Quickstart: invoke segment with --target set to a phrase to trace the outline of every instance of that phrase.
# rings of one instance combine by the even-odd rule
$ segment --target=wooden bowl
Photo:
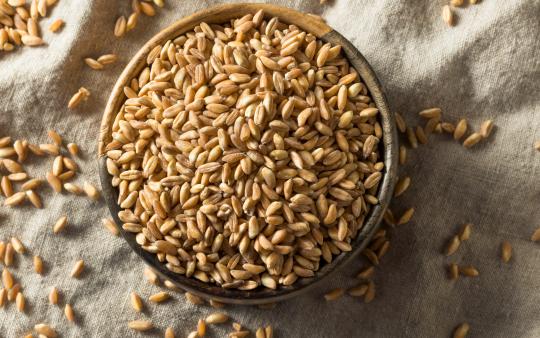
[[[142,47],[125,68],[113,89],[103,115],[99,143],[99,157],[100,175],[103,194],[113,218],[118,224],[122,224],[117,215],[121,208],[117,205],[118,191],[111,183],[111,178],[106,169],[105,147],[112,140],[111,131],[114,119],[125,99],[123,87],[129,85],[129,81],[140,73],[145,66],[148,53],[155,47],[192,29],[201,22],[220,24],[249,13],[254,14],[262,8],[266,17],[278,17],[281,22],[294,24],[303,30],[311,33],[323,41],[341,45],[344,52],[350,63],[356,70],[367,87],[371,96],[380,112],[380,119],[383,131],[383,141],[380,147],[385,166],[385,171],[379,187],[378,198],[380,203],[372,209],[366,220],[363,228],[352,243],[353,251],[340,253],[331,263],[325,264],[310,278],[300,278],[294,285],[286,287],[282,286],[275,290],[263,288],[247,291],[225,289],[171,272],[152,254],[145,251],[136,243],[134,234],[121,230],[122,235],[134,251],[149,265],[164,278],[168,279],[184,290],[204,298],[226,303],[245,304],[262,304],[284,300],[308,291],[318,282],[327,277],[338,267],[344,265],[364,249],[377,229],[391,198],[396,177],[398,141],[393,116],[390,112],[382,88],[371,67],[362,55],[349,41],[318,18],[288,8],[265,4],[227,4],[214,7],[195,13],[176,22],[156,35]]]

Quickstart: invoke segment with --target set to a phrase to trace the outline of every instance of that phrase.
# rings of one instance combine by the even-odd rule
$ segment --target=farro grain
[[[502,260],[504,263],[508,263],[512,257],[512,248],[511,244],[507,241],[503,241],[501,245],[501,256]]]
[[[143,274],[144,276],[150,284],[157,285],[159,285],[159,279],[157,275],[151,268],[147,267],[145,267],[143,271]]]
[[[56,234],[62,231],[63,231],[67,224],[67,216],[62,216],[57,220],[53,226],[53,233]]]
[[[482,140],[482,135],[479,133],[477,133],[475,132],[465,139],[464,143],[463,141],[463,146],[467,148],[469,148],[475,145]]]
[[[367,289],[364,297],[364,301],[365,303],[369,303],[374,300],[376,291],[375,289],[375,285],[373,281],[369,281],[367,285]]]
[[[533,233],[531,236],[531,240],[534,242],[540,241],[540,228],[537,228]]]
[[[48,136],[53,142],[55,144],[60,147],[62,144],[62,138],[57,132],[53,130],[49,130],[48,132]]]
[[[8,290],[12,288],[14,284],[14,279],[11,273],[5,266],[2,272],[2,281],[4,288],[6,288]]]
[[[9,181],[19,182],[24,181],[28,179],[28,174],[24,172],[20,172],[18,173],[13,173],[8,175],[8,178],[11,180]]]
[[[143,304],[142,300],[138,294],[134,292],[131,292],[130,297],[131,304],[133,308],[136,312],[141,312],[143,308]]]
[[[421,126],[417,126],[415,130],[416,139],[422,144],[427,144],[428,142],[428,140],[423,128]]]
[[[26,160],[28,152],[28,141],[26,140],[15,140],[13,147],[15,151],[17,154],[17,160],[20,164]]]
[[[175,336],[173,328],[169,327],[167,327],[165,331],[165,333],[164,338],[175,338]]]
[[[67,182],[69,183],[63,183],[63,188],[67,191],[73,194],[79,195],[83,194],[84,190],[79,185],[72,183]]]
[[[336,288],[325,294],[324,297],[326,301],[332,301],[336,300],[340,298],[344,295],[345,291],[343,288]]]
[[[39,46],[44,44],[44,42],[40,37],[31,35],[23,35],[22,37],[21,35],[21,40],[24,45],[32,47]]]
[[[459,237],[460,241],[468,240],[470,237],[472,229],[472,224],[470,223],[468,223],[461,226],[459,233]]]
[[[73,309],[71,305],[70,304],[66,304],[64,309],[64,313],[67,320],[71,322],[74,322],[75,320],[75,314]]]
[[[204,337],[206,333],[206,324],[203,318],[198,320],[197,329],[197,333],[199,337]]]
[[[397,225],[401,225],[409,222],[411,219],[414,213],[415,209],[413,208],[409,208],[403,213],[399,220],[398,219]]]
[[[462,275],[470,277],[475,277],[479,275],[479,273],[477,269],[475,267],[471,266],[466,266],[464,267],[459,267],[459,271]]]
[[[450,6],[446,5],[444,5],[442,9],[442,17],[444,22],[449,26],[453,26],[454,24],[454,15],[452,10]]]
[[[102,70],[104,67],[105,66],[98,61],[92,58],[85,58],[84,61],[89,67],[95,70]]]
[[[117,20],[115,24],[114,31],[114,35],[119,38],[120,37],[121,37],[125,34],[126,30],[126,26],[127,24],[126,20],[124,16],[120,16]]]
[[[6,244],[5,242],[0,240],[0,262],[3,262],[4,260],[6,248]]]
[[[397,197],[404,193],[408,188],[410,185],[411,180],[410,177],[407,176],[397,182],[394,193],[394,197]]]
[[[57,334],[55,330],[50,325],[43,323],[39,323],[41,324],[36,324],[34,327],[34,329],[38,334],[43,335],[48,338],[53,338],[57,337]]]
[[[149,3],[145,2],[141,2],[141,11],[144,15],[152,17],[153,15],[154,17],[156,13],[154,7]]]
[[[265,329],[261,327],[257,329],[255,334],[256,338],[266,338]]]
[[[467,335],[470,329],[470,327],[468,323],[462,323],[455,329],[453,334],[453,338],[465,338]],[[472,0],[470,0],[471,2],[472,4]]]
[[[104,219],[106,218],[102,219],[102,222],[105,228],[112,234],[116,236],[120,235],[119,234],[118,226],[116,224],[112,219]]]
[[[19,239],[15,237],[12,237],[10,241],[15,251],[20,254],[24,254],[26,251],[25,247]]]
[[[41,257],[36,255],[36,256],[33,257],[33,261],[34,269],[37,274],[43,274],[43,262]]]
[[[155,294],[154,294],[149,297],[149,301],[156,303],[160,303],[165,301],[169,299],[170,297],[170,295],[166,292],[159,292]]]
[[[273,327],[270,325],[269,325],[265,327],[265,332],[266,338],[273,338]]]
[[[457,124],[455,127],[453,134],[453,136],[455,140],[459,140],[463,137],[466,132],[468,127],[467,124],[467,120],[465,119],[461,119]]]
[[[80,260],[76,262],[71,271],[70,276],[73,278],[79,278],[84,269],[84,261],[82,260]]]
[[[105,65],[111,64],[116,62],[118,58],[116,54],[106,54],[101,56],[96,61],[100,63],[100,64]]]
[[[21,185],[21,188],[23,191],[34,190],[38,187],[40,186],[43,181],[42,180],[37,178],[33,178],[25,182]]]
[[[60,30],[63,26],[65,22],[61,19],[57,19],[49,26],[49,30],[52,32],[56,32]]]
[[[62,183],[58,177],[56,176],[51,172],[47,172],[46,177],[47,181],[49,184],[53,189],[57,193],[62,191]]]
[[[405,146],[401,145],[400,144],[399,151],[399,163],[400,165],[404,165],[406,163],[407,157],[407,150]]]
[[[0,308],[4,307],[4,306],[7,302],[7,290],[4,288],[0,288]]]
[[[100,193],[95,186],[88,182],[84,182],[83,187],[83,189],[87,196],[94,200],[98,200],[100,196]]]
[[[131,13],[127,20],[126,29],[126,31],[129,31],[135,28],[137,24],[138,20],[139,13],[135,12],[134,12],[132,13]]]
[[[226,322],[229,320],[229,316],[227,314],[223,313],[213,313],[208,316],[205,318],[206,323],[211,324],[221,324]]]
[[[361,297],[365,296],[366,292],[367,292],[368,286],[367,284],[361,284],[361,285],[354,287],[348,290],[348,294],[353,297]]]
[[[409,145],[414,149],[416,149],[418,146],[418,142],[417,137],[414,131],[411,127],[407,127],[406,131],[408,142],[409,140]]]
[[[16,206],[21,204],[25,201],[26,197],[26,196],[25,192],[17,192],[8,197],[4,200],[4,206]],[[4,193],[6,190],[7,189],[4,189]]]
[[[220,309],[225,307],[225,304],[215,300],[211,299],[209,301],[210,306],[214,307],[212,308]]]
[[[187,301],[195,305],[200,305],[204,303],[203,299],[195,295],[188,292],[186,292],[185,295]]]
[[[494,125],[492,120],[486,120],[482,122],[480,129],[480,133],[482,137],[483,138],[485,139],[489,137],[493,129]]]
[[[406,125],[405,121],[400,113],[396,112],[395,115],[396,124],[397,128],[401,133],[405,133],[407,129],[407,125]]]
[[[17,309],[19,312],[23,312],[25,311],[25,307],[26,301],[24,296],[22,292],[18,292],[16,296],[16,305]]]
[[[356,277],[360,279],[368,279],[372,277],[374,273],[375,269],[374,266],[370,266],[364,269],[361,272],[360,271]]]
[[[9,302],[16,302],[16,298],[18,294],[19,294],[21,289],[21,285],[19,283],[15,283],[12,288],[8,290],[8,297],[7,297]]]
[[[0,138],[0,148],[3,148],[8,146],[11,145],[12,141],[12,138],[9,136],[5,136]]]
[[[453,263],[451,263],[448,268],[449,272],[449,278],[452,280],[457,280],[459,276],[459,269],[457,264]]]
[[[128,327],[133,330],[143,332],[143,331],[147,331],[153,329],[153,325],[152,322],[145,320],[133,320],[135,321],[131,321],[128,323]]]
[[[70,154],[74,156],[77,156],[79,152],[79,148],[77,144],[73,143],[68,143],[67,146],[67,148]]]
[[[15,251],[11,243],[7,243],[4,256],[4,265],[6,266],[10,266],[13,264],[14,260]]]
[[[442,132],[443,131],[450,134],[454,134],[455,130],[455,126],[451,123],[447,122],[442,122],[441,125]]]
[[[536,141],[535,140],[534,147],[537,151],[540,151],[540,140]]]
[[[464,4],[464,0],[450,0],[450,4],[453,6],[458,7],[463,5]]]
[[[460,245],[460,241],[459,236],[453,236],[446,246],[445,252],[446,256],[449,256],[456,252]]]
[[[439,108],[430,108],[422,110],[418,113],[419,115],[420,116],[426,119],[439,118],[440,120],[441,116],[441,109]]]
[[[50,304],[54,305],[58,304],[59,295],[58,291],[56,287],[53,287],[50,292],[48,296],[49,302]]]

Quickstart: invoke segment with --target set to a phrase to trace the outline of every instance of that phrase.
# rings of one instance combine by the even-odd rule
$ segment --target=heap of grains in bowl
[[[358,75],[341,52],[341,47],[322,42],[313,35],[273,18],[266,20],[262,11],[221,25],[202,23],[189,32],[154,48],[147,57],[147,67],[124,88],[126,99],[113,124],[112,141],[106,146],[108,171],[112,176],[112,182],[119,190],[120,220],[125,231],[136,233],[136,240],[144,250],[153,253],[173,272],[227,288],[250,290],[261,285],[270,288],[293,284],[298,278],[309,277],[335,255],[351,250],[351,243],[363,227],[364,219],[377,200],[376,195],[384,168],[379,151],[382,129],[378,121],[378,111]]]

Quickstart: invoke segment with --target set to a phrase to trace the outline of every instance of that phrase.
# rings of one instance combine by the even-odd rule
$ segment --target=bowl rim
[[[169,271],[164,264],[159,262],[155,254],[144,251],[135,241],[135,234],[120,229],[121,234],[133,251],[160,275],[184,290],[204,298],[226,303],[254,305],[281,301],[306,292],[357,256],[367,245],[373,235],[378,229],[392,196],[397,174],[397,158],[398,140],[393,114],[389,110],[383,89],[372,68],[364,57],[346,38],[316,17],[289,8],[267,4],[238,4],[219,5],[196,12],[173,23],[150,39],[133,57],[123,71],[116,83],[107,102],[102,121],[98,146],[98,160],[100,179],[104,198],[114,221],[118,224],[122,224],[118,217],[118,213],[121,209],[116,202],[119,190],[112,186],[111,178],[106,167],[106,145],[112,139],[111,135],[112,125],[121,106],[125,100],[123,87],[146,66],[146,57],[153,48],[190,30],[203,21],[211,23],[222,23],[249,13],[253,14],[262,8],[266,17],[276,16],[285,23],[293,23],[302,29],[313,34],[323,41],[341,45],[344,53],[352,67],[356,70],[380,112],[380,120],[383,131],[383,142],[380,148],[385,167],[377,195],[379,202],[367,215],[363,227],[351,244],[353,249],[333,257],[332,263],[324,264],[311,278],[301,278],[291,286],[281,286],[275,290],[260,288],[249,291],[226,289]]]

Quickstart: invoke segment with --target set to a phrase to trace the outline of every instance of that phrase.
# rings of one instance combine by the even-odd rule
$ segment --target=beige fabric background
[[[386,90],[391,108],[402,112],[411,125],[419,122],[414,113],[433,104],[441,106],[447,119],[454,122],[466,116],[476,128],[484,118],[493,118],[497,127],[490,140],[468,151],[445,136],[432,137],[430,144],[411,153],[405,172],[413,176],[413,187],[394,204],[399,212],[412,205],[417,209],[413,222],[392,231],[392,247],[376,274],[377,298],[370,305],[348,297],[326,305],[321,294],[333,286],[355,286],[354,276],[362,262],[348,266],[314,292],[279,305],[273,310],[261,310],[254,307],[228,306],[226,311],[250,329],[272,323],[278,337],[448,337],[455,326],[465,320],[471,324],[470,337],[540,337],[540,246],[528,240],[532,232],[540,223],[539,195],[540,155],[532,148],[533,141],[540,138],[540,4],[539,0],[517,1],[486,0],[459,10],[456,28],[448,28],[441,22],[440,11],[443,1],[339,0],[321,8],[316,0],[277,1],[276,3],[323,15],[331,26],[350,39],[372,64]],[[195,307],[186,303],[180,293],[165,305],[147,305],[143,315],[134,314],[129,303],[129,293],[134,289],[145,298],[159,288],[148,285],[142,278],[142,263],[121,238],[114,238],[101,226],[100,219],[109,215],[104,203],[52,192],[48,187],[40,189],[46,208],[37,211],[28,206],[16,209],[0,208],[0,239],[18,235],[31,251],[12,270],[21,283],[28,301],[27,314],[17,313],[13,304],[0,311],[0,337],[20,337],[29,328],[41,321],[53,324],[64,337],[121,337],[142,336],[127,330],[126,321],[138,318],[151,318],[159,329],[143,336],[159,337],[166,326],[173,326],[181,338],[196,326],[196,319],[213,311],[211,307]],[[68,22],[60,34],[54,35],[43,29],[48,46],[34,49],[25,48],[8,55],[0,54],[0,136],[8,135],[38,143],[47,141],[46,131],[52,128],[81,145],[84,155],[79,181],[88,180],[97,184],[96,142],[101,113],[117,76],[134,52],[154,34],[180,17],[222,1],[167,0],[167,6],[154,18],[142,18],[137,28],[120,41],[111,35],[117,15],[129,13],[129,1],[85,0],[61,1],[42,24],[44,29],[57,17]],[[472,238],[451,258],[460,264],[474,264],[480,271],[480,278],[447,281],[444,266],[449,261],[440,253],[448,237],[464,222],[474,222]],[[79,319],[76,325],[66,323],[61,308],[48,305],[46,296],[53,285],[62,291],[62,302],[72,303]],[[120,54],[120,62],[100,73],[85,67],[82,58],[112,52]],[[91,99],[75,112],[66,110],[67,100],[82,85],[92,91]],[[32,175],[41,178],[53,159],[33,159],[27,166]],[[499,250],[503,238],[515,247],[511,264],[500,263]],[[32,271],[31,254],[40,254],[46,262],[46,275],[38,278]],[[67,232],[54,237],[50,226],[63,214],[70,215]],[[88,266],[80,281],[67,277],[76,259],[84,259]],[[223,337],[231,327],[220,326],[209,329],[211,337]]]

